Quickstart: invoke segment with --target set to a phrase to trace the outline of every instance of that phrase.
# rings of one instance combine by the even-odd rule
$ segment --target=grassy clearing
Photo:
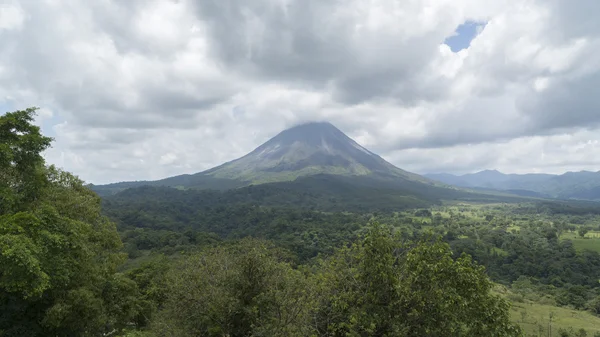
[[[511,319],[522,327],[526,336],[549,336],[548,332],[551,326],[551,336],[558,336],[559,329],[565,329],[572,328],[576,331],[582,328],[586,330],[588,336],[592,336],[596,333],[600,333],[600,317],[595,316],[588,312],[553,306],[534,303],[513,303],[510,311],[511,315]],[[549,319],[552,314],[552,323],[549,325]]]
[[[561,235],[561,240],[571,240],[576,250],[581,251],[588,249],[595,251],[600,253],[600,232],[590,232],[585,235],[585,238],[581,238],[576,232],[569,232]]]
[[[582,328],[586,330],[587,336],[592,337],[596,333],[600,333],[600,318],[588,312],[550,305],[538,303],[527,300],[523,302],[519,301],[510,301],[509,298],[514,294],[504,286],[497,284],[492,291],[494,293],[508,300],[511,304],[510,312],[511,320],[521,326],[524,332],[526,337],[533,336],[542,336],[559,337],[559,329],[572,329],[576,331]]]

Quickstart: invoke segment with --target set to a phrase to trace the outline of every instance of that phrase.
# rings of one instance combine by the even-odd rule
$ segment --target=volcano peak
[[[332,124],[328,122],[319,121],[299,124],[281,132],[245,156],[205,172],[203,172],[216,178],[233,179],[248,181],[272,181],[289,180],[299,176],[318,174],[334,174],[350,176],[357,175],[371,175],[400,176],[413,178],[417,176],[399,169],[382,158],[363,147],[347,136]]]

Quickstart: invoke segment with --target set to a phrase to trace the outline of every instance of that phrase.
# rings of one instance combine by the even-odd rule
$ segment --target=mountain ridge
[[[600,171],[596,172],[583,170],[575,172],[569,171],[562,174],[535,173],[517,174],[507,174],[494,170],[484,170],[479,172],[460,175],[455,175],[446,173],[426,174],[424,176],[430,179],[455,186],[465,188],[485,188],[503,191],[521,191],[520,195],[533,193],[538,196],[547,198],[564,199],[600,200]]]

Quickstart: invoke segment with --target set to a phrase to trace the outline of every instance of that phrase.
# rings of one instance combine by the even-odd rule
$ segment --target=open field
[[[507,287],[497,284],[492,291],[496,294],[506,299],[511,303],[510,314],[511,320],[521,326],[526,337],[532,336],[559,337],[559,330],[561,329],[577,331],[582,328],[586,330],[587,334],[586,336],[593,337],[595,333],[600,334],[600,317],[594,315],[587,311],[571,309],[566,307],[559,307],[551,305],[543,304],[527,300],[523,301],[511,301],[510,298],[513,294]]]
[[[539,304],[535,303],[513,303],[510,311],[513,322],[517,322],[523,329],[526,336],[548,336],[549,327],[551,327],[552,336],[559,336],[558,332],[560,328],[565,329],[572,328],[576,331],[582,328],[586,330],[588,336],[592,337],[596,333],[600,333],[600,317],[597,317],[585,311],[572,310],[565,308]],[[552,312],[552,323],[549,325],[549,319]]]
[[[587,249],[595,251],[600,253],[600,232],[590,232],[585,235],[585,238],[581,238],[576,232],[568,232],[561,235],[561,240],[571,240],[575,248],[580,251]]]

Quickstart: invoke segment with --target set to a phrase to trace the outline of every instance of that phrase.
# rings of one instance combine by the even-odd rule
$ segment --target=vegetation
[[[487,278],[482,268],[473,263],[469,256],[463,256],[454,261],[448,245],[436,240],[432,241],[403,242],[400,236],[392,234],[388,229],[374,224],[363,239],[349,248],[343,248],[321,266],[326,294],[319,306],[317,328],[322,334],[336,336],[358,335],[389,336],[469,335],[478,336],[520,336],[520,329],[508,322],[508,304],[498,297],[489,293],[493,285]]]
[[[70,174],[51,167],[46,167],[40,153],[50,145],[51,139],[41,135],[38,127],[31,124],[36,109],[30,109],[6,114],[0,118],[0,226],[0,336],[93,336],[125,326],[129,321],[135,305],[136,287],[134,282],[114,272],[125,257],[120,251],[121,244],[114,224],[100,214],[100,200],[94,193],[83,186],[81,181]]]
[[[600,336],[600,318],[587,311],[580,311],[567,308],[532,302],[530,303],[513,303],[510,310],[512,320],[521,326],[526,336],[581,336],[581,330],[583,329],[588,337]]]
[[[520,329],[509,322],[508,302],[490,292],[492,284],[481,269],[466,256],[454,261],[448,246],[438,241],[430,242],[404,243],[387,228],[375,224],[370,226],[365,236],[351,246],[337,250],[335,254],[313,266],[314,271],[293,267],[286,254],[263,241],[246,239],[235,245],[213,248],[181,260],[167,277],[169,286],[163,308],[150,326],[149,333],[164,336],[421,336],[449,334],[455,335],[520,336]]]
[[[184,230],[184,223],[199,225],[198,230],[208,230],[202,223],[212,223],[210,240],[203,236],[204,243],[197,243],[202,247],[218,244],[222,245],[229,240],[244,237],[249,235],[266,238],[292,252],[291,261],[309,266],[321,266],[319,256],[328,256],[346,242],[353,241],[364,234],[364,224],[372,220],[390,224],[398,237],[405,241],[417,242],[433,234],[442,237],[452,249],[455,259],[465,253],[469,255],[478,263],[486,267],[486,273],[496,282],[503,284],[511,289],[506,298],[518,306],[535,307],[555,308],[557,312],[582,312],[586,310],[592,315],[597,315],[594,304],[600,297],[599,278],[600,260],[597,252],[600,248],[600,238],[596,238],[595,231],[590,229],[583,240],[576,233],[580,227],[597,228],[600,218],[594,214],[582,212],[581,206],[576,204],[565,207],[561,205],[529,203],[521,204],[459,204],[389,213],[381,212],[361,213],[325,213],[317,211],[303,210],[300,204],[296,209],[269,207],[259,207],[261,217],[249,211],[238,212],[234,202],[221,205],[221,214],[239,214],[239,218],[220,219],[216,217],[207,222],[192,218],[176,225],[169,222],[172,218],[168,216],[162,218],[164,228],[179,228],[188,235],[195,232],[189,228]],[[147,231],[148,236],[156,235],[154,240],[160,242],[160,234],[167,229],[153,230],[154,222],[150,216],[146,225],[141,222],[136,225],[148,228],[124,229],[123,233]],[[594,250],[577,249],[570,236],[587,242]],[[558,316],[554,324],[558,327],[569,329],[568,322],[579,322]],[[123,236],[124,243],[140,256],[147,254],[147,250],[136,251],[137,247],[127,242],[134,236]],[[149,251],[169,253],[177,250],[176,245],[168,248],[159,245]],[[111,214],[123,224],[128,222],[116,212]],[[532,328],[528,322],[517,321],[529,332]],[[190,247],[181,246],[182,251],[190,251]],[[112,212],[118,208],[106,207]],[[210,214],[209,207],[203,214]],[[230,227],[234,223],[244,225]],[[567,308],[562,311],[557,306]]]

